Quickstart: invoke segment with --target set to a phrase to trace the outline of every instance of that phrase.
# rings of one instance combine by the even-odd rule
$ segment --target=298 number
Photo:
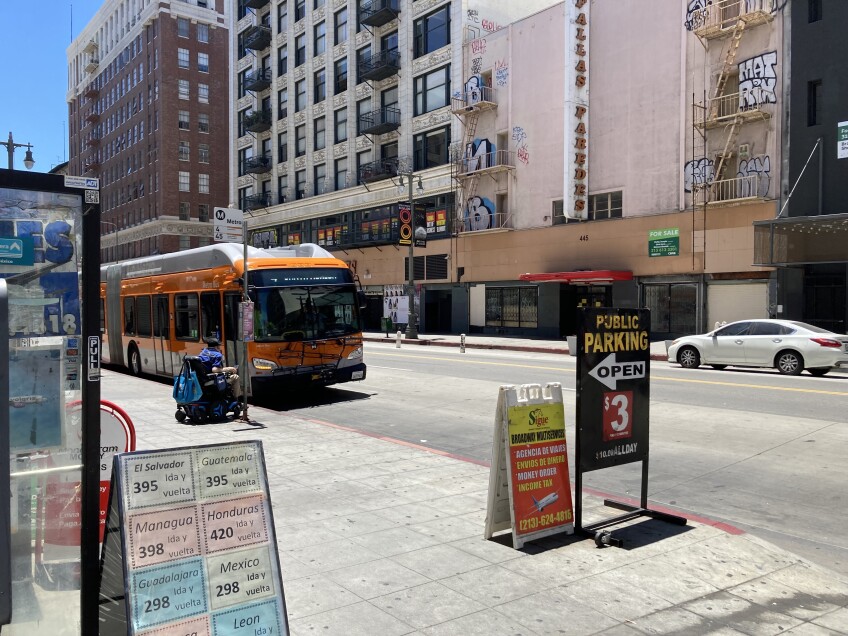
[[[155,598],[151,600],[145,601],[145,607],[144,611],[147,613],[170,607],[170,601],[168,596],[165,596],[161,598]]]

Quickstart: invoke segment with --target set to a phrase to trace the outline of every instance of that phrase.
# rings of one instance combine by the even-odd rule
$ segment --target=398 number
[[[164,554],[164,546],[162,543],[158,543],[145,546],[144,545],[140,546],[139,551],[140,558],[142,559]]]

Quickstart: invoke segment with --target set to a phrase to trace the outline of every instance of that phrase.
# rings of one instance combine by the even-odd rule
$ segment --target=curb
[[[570,355],[568,347],[548,347],[527,345],[493,344],[466,343],[466,349],[498,350],[507,350],[516,351]],[[434,346],[458,348],[461,345],[457,342],[447,341],[435,341],[431,339],[410,339],[402,338],[400,344],[424,346]],[[363,342],[396,342],[395,338],[391,337],[385,337],[363,336]],[[656,361],[668,361],[667,356],[662,354],[651,354],[650,359]]]

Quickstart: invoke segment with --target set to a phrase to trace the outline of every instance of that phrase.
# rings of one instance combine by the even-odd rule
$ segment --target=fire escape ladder
[[[722,153],[718,155],[715,170],[715,180],[719,182],[723,177],[722,173],[732,156],[732,149],[735,145],[739,130],[740,121],[738,116],[732,119],[728,126],[728,132],[724,148]]]
[[[719,98],[723,95],[734,64],[736,56],[746,25],[745,19],[740,18],[735,25],[721,71],[717,79],[714,96],[710,112],[711,117],[717,117],[720,102]]]

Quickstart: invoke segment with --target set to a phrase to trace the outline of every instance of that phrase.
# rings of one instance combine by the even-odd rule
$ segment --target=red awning
[[[628,271],[610,270],[586,270],[582,271],[531,274],[529,273],[520,275],[519,279],[523,281],[542,282],[576,283],[595,284],[610,283],[614,281],[619,281],[632,280],[633,276],[632,272]]]

